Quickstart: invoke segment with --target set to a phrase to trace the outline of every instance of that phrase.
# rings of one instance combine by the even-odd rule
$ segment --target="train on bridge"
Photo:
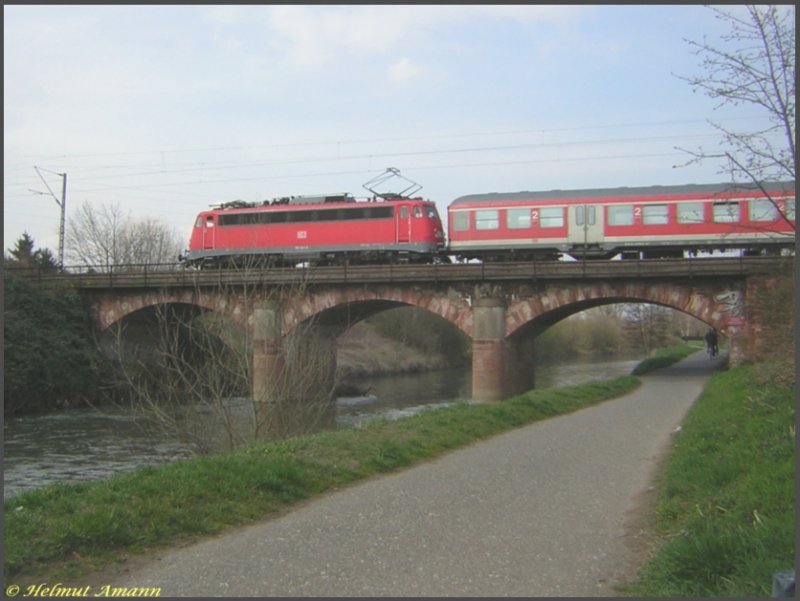
[[[221,204],[197,215],[187,251],[179,260],[194,267],[260,264],[279,266],[306,263],[322,265],[337,264],[424,263],[463,261],[555,260],[567,256],[576,259],[645,258],[677,258],[705,251],[736,249],[747,255],[772,254],[794,246],[795,204],[795,181],[771,183],[761,188],[716,184],[479,194],[457,197],[447,208],[449,243],[435,203],[415,195],[422,187],[401,176],[394,168],[363,186],[373,194],[369,200],[358,200],[349,194],[291,197],[256,203],[237,201]],[[412,184],[400,193],[379,193],[374,188],[389,177],[399,177]]]

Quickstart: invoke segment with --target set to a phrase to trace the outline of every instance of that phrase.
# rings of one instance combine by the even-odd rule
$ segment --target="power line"
[[[708,124],[708,119],[688,119],[644,122],[621,123],[552,128],[510,130],[421,135],[386,138],[364,138],[358,139],[300,142],[290,142],[262,145],[225,146],[176,149],[87,153],[67,155],[21,155],[21,158],[36,158],[40,160],[47,160],[75,158],[122,156],[179,154],[184,153],[287,148],[292,147],[376,143],[393,143],[405,141],[443,139],[505,135],[543,134],[608,129],[620,129],[633,127],[686,125],[703,123]],[[729,117],[726,121],[750,121],[764,118],[760,116]]]
[[[204,163],[197,167],[170,170],[144,171],[132,173],[80,177],[81,182],[127,177],[157,176],[197,172],[203,172],[276,166],[298,165],[315,163],[354,160],[459,154],[477,152],[489,152],[569,147],[604,144],[622,144],[639,143],[668,140],[678,138],[683,140],[709,137],[713,134],[699,134],[691,136],[653,136],[633,138],[616,138],[596,140],[587,140],[494,146],[453,148],[436,150],[414,150],[406,152],[393,152],[322,157],[302,157],[286,160],[250,162],[223,166],[210,166]],[[210,180],[214,182],[265,180],[265,177]],[[150,187],[162,185],[169,186],[198,183],[200,182],[177,182],[160,184],[145,184],[136,187]],[[115,186],[111,187],[78,189],[79,192],[92,191],[102,191],[119,187],[131,189],[131,186]],[[341,172],[337,174],[349,174],[353,172]],[[595,156],[599,160],[606,157]],[[568,157],[559,160],[570,160]],[[8,184],[11,186],[23,184]]]
[[[263,181],[282,179],[323,177],[350,175],[359,175],[374,173],[374,169],[362,169],[358,170],[318,172],[291,174],[266,175],[208,180],[185,180],[181,181],[131,185],[117,185],[108,187],[92,188],[85,188],[75,191],[80,193],[93,192],[101,192],[111,190],[136,190],[150,188],[163,188],[204,184],[212,185],[221,183]],[[458,163],[436,166],[427,165],[407,166],[403,169],[410,170],[474,167],[511,165],[596,160],[612,160],[677,156],[685,156],[681,152],[671,152],[670,153],[632,154],[605,156],[564,157],[510,161],[503,161],[472,163]]]

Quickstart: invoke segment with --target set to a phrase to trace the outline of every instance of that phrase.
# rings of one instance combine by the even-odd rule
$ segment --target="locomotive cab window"
[[[199,215],[195,223],[195,228],[199,228],[202,227],[203,222],[203,218],[200,216]]]
[[[417,218],[421,218],[422,216],[422,211],[420,207],[419,206],[415,206],[414,209],[414,217]]]
[[[715,202],[713,206],[713,220],[717,223],[727,223],[738,222],[740,218],[740,208],[738,202]]]
[[[210,215],[206,217],[206,227],[209,228],[213,228],[215,224],[214,221],[214,216]]]

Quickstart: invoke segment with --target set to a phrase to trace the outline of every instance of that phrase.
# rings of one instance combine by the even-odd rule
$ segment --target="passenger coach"
[[[748,254],[778,253],[783,248],[794,247],[795,185],[794,181],[768,184],[769,197],[757,189],[734,188],[729,184],[693,185],[603,189],[477,194],[459,197],[448,206],[449,251],[459,259],[502,260],[546,258],[552,259],[564,254],[577,258],[611,258],[615,256],[648,258],[679,257],[701,251],[739,249]]]

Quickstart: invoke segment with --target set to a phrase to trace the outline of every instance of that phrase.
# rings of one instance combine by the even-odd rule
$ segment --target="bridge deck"
[[[610,261],[532,262],[465,264],[350,266],[256,269],[205,270],[201,271],[183,269],[173,265],[117,269],[101,273],[30,273],[31,278],[43,282],[66,282],[81,289],[207,287],[225,285],[267,284],[272,285],[299,285],[437,282],[467,282],[565,280],[584,280],[658,277],[706,278],[776,272],[787,260],[793,261],[793,257],[734,257],[728,258],[663,259]]]

